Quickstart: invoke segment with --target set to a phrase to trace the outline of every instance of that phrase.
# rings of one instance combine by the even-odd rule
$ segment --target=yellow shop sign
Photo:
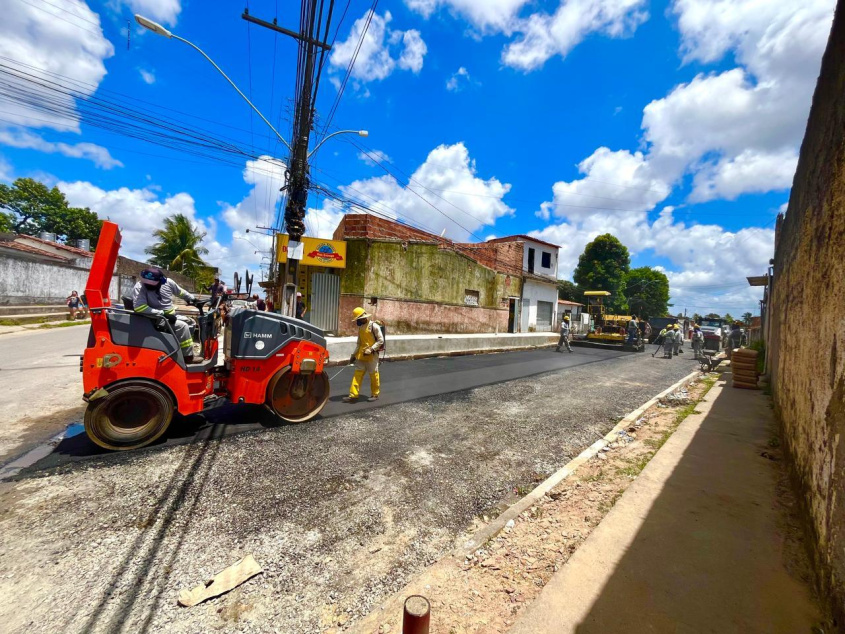
[[[325,240],[309,237],[302,237],[302,253],[300,264],[308,266],[314,266],[340,268],[346,268],[346,241]],[[282,263],[287,262],[289,242],[289,236],[285,234],[277,234],[277,261]]]

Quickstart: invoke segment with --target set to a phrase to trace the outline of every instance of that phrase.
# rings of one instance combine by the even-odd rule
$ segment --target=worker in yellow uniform
[[[367,401],[374,401],[379,398],[380,388],[380,383],[378,363],[378,352],[384,347],[384,337],[380,327],[363,308],[359,307],[353,310],[353,317],[359,329],[356,349],[349,362],[355,364],[355,370],[350,388],[349,395],[343,398],[343,402],[357,402],[365,373],[370,375],[371,395]]]

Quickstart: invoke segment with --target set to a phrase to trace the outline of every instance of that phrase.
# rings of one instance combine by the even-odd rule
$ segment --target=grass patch
[[[624,460],[628,466],[619,468],[617,468],[617,474],[631,478],[636,478],[642,471],[657,451],[653,451],[642,455],[637,458]],[[666,437],[668,438],[669,433],[665,433]]]
[[[40,325],[37,329],[44,329],[63,328],[75,326],[80,325],[90,325],[90,320],[73,320],[75,321],[57,322],[51,322]]]
[[[601,514],[604,515],[608,513],[618,501],[621,498],[624,491],[618,491],[609,501],[603,502],[598,505],[598,509]]]
[[[587,477],[582,481],[586,482],[597,482],[602,480],[605,476],[603,469],[600,469],[598,472]]]
[[[516,493],[519,497],[523,497],[532,491],[533,489],[532,487],[525,485],[518,485],[515,490]]]

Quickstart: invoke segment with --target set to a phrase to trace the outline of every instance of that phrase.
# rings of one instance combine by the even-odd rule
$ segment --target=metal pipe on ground
[[[403,625],[402,634],[429,634],[430,622],[430,603],[426,598],[420,595],[412,595],[406,599],[404,604]]]

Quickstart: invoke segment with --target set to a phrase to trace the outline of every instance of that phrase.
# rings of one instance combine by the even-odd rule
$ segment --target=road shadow
[[[73,624],[76,614],[70,615],[63,631],[92,631],[144,633],[148,631],[167,585],[165,582],[170,573],[193,520],[194,510],[201,499],[220,448],[220,441],[225,435],[225,425],[215,425],[206,438],[192,447],[185,454],[166,487],[148,516],[146,529],[141,531],[133,541],[99,598],[95,607],[78,630]],[[130,627],[126,627],[139,601],[149,601],[144,613],[137,614]],[[178,512],[186,519],[178,522],[174,521]],[[121,587],[130,589],[119,593]]]
[[[626,493],[628,505],[616,509],[604,521],[610,521],[605,532],[594,534],[594,549],[603,552],[589,555],[600,568],[616,550],[615,540],[627,540],[631,522],[640,526],[584,618],[573,630],[579,634],[630,634],[662,632],[807,632],[819,617],[799,562],[803,556],[800,535],[784,529],[788,511],[777,502],[781,470],[769,442],[777,433],[768,400],[761,393],[727,387],[723,389],[649,508],[647,490]],[[553,595],[558,602],[566,601],[567,588],[560,584]],[[591,594],[591,588],[580,585],[570,591],[574,596]],[[579,568],[588,569],[587,560],[580,560]],[[661,478],[657,463],[654,477]]]

